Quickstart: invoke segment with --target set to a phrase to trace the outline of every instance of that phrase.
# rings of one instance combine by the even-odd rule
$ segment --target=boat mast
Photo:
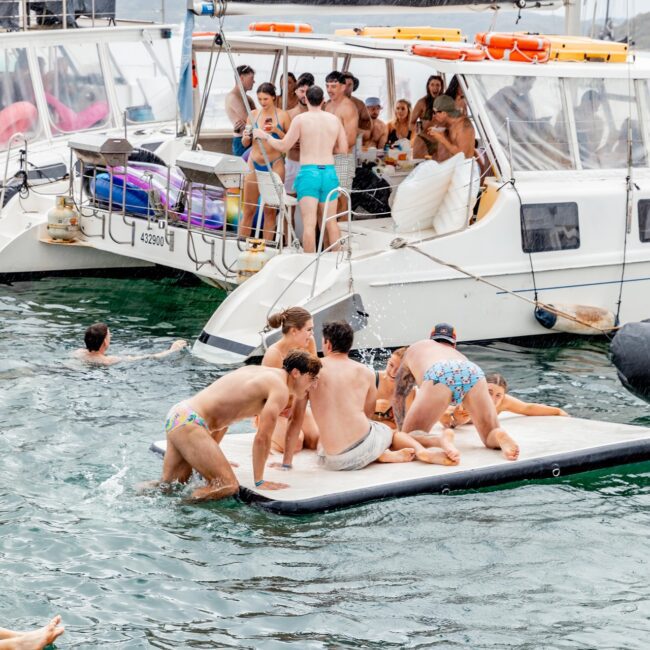
[[[565,0],[565,35],[581,35],[581,4],[582,0]]]

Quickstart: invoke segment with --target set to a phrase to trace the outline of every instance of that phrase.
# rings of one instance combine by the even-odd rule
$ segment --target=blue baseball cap
[[[438,323],[432,330],[430,334],[430,339],[436,341],[443,341],[451,344],[455,347],[456,345],[457,337],[455,329],[452,325],[445,323]]]

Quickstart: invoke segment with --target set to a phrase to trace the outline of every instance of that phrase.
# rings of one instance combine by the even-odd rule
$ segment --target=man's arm
[[[369,386],[364,405],[364,411],[369,420],[373,418],[376,409],[377,391],[375,383],[375,377],[374,373],[370,368],[366,368],[367,379]]]
[[[568,414],[563,410],[557,407],[542,404],[525,402],[509,395],[506,395],[501,406],[501,410],[528,416],[567,416]]]
[[[278,417],[288,400],[288,392],[285,386],[281,388],[272,388],[264,406],[259,415],[258,428],[253,444],[253,474],[256,487],[274,490],[288,487],[288,485],[264,480],[263,476],[266,462],[270,451],[272,436],[276,426]]]
[[[359,113],[356,107],[352,101],[348,100],[346,104],[344,105],[342,113],[342,120],[346,135],[347,146],[349,151],[354,147],[358,133],[359,119]]]
[[[164,357],[187,346],[187,342],[184,340],[177,340],[171,345],[169,349],[157,353],[141,355],[131,355],[123,357],[108,357],[112,359],[117,359],[114,362],[121,360],[135,361],[147,359],[159,359]]]
[[[377,145],[376,145],[378,149],[382,149],[385,147],[388,137],[388,128],[387,124],[382,121],[379,127],[379,133],[377,139]]]
[[[394,418],[399,431],[401,430],[404,423],[406,412],[406,400],[415,385],[415,379],[413,375],[405,362],[402,363],[395,379],[395,387],[392,402]]]
[[[295,400],[290,416],[286,434],[284,452],[282,463],[283,469],[291,469],[295,447],[301,430],[308,401],[308,397],[306,396],[299,400]]]
[[[286,152],[290,150],[298,140],[300,136],[300,122],[302,121],[298,117],[292,121],[288,131],[284,137],[280,139],[272,138],[270,134],[259,128],[254,129],[253,134],[254,138],[258,138],[274,149],[280,152]]]
[[[339,130],[336,145],[333,153],[340,154],[347,154],[349,151],[346,133],[344,128],[342,122],[339,121]]]

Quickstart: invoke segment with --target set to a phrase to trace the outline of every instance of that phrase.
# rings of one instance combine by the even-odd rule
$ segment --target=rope
[[[390,245],[392,249],[408,248],[417,252],[439,265],[447,267],[471,278],[479,282],[483,283],[509,295],[517,298],[532,305],[536,308],[542,307],[550,312],[579,324],[600,332],[607,337],[610,331],[618,330],[618,326],[611,329],[604,329],[593,325],[582,320],[571,314],[565,312],[545,303],[541,302],[536,298],[532,300],[504,287],[471,272],[453,263],[448,262],[432,255],[424,251],[415,244],[411,244],[401,238],[397,238],[392,241]]]

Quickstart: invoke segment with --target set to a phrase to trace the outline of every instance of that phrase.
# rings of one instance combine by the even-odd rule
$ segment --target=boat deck
[[[226,435],[221,446],[229,460],[240,463],[235,472],[242,487],[241,495],[244,500],[280,514],[306,514],[355,505],[378,499],[429,493],[446,493],[452,491],[474,489],[530,479],[549,479],[580,472],[650,460],[650,428],[585,419],[561,417],[528,417],[507,415],[502,418],[508,431],[519,443],[521,451],[519,461],[506,461],[498,451],[485,449],[472,425],[457,428],[456,444],[461,453],[461,465],[450,467],[426,464],[418,461],[398,464],[373,464],[359,471],[345,472],[328,471],[319,466],[315,451],[302,451],[294,457],[294,468],[289,472],[267,468],[264,478],[290,484],[289,488],[276,491],[265,491],[255,487],[252,475],[252,444],[254,433]],[[159,441],[152,444],[153,451],[164,453],[166,441]],[[280,460],[281,456],[275,453],[269,460]]]

